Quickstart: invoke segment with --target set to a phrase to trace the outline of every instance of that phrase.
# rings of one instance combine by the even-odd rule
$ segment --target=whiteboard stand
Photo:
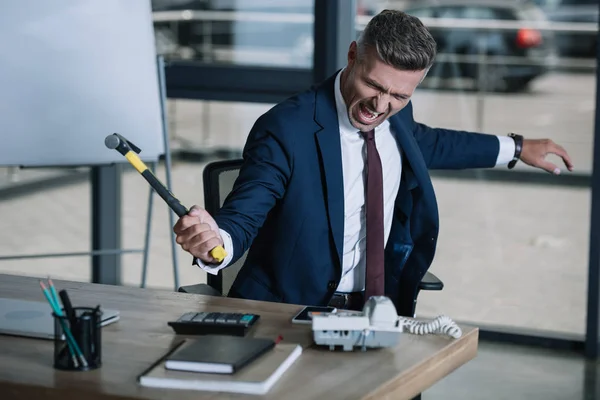
[[[161,118],[163,134],[163,140],[165,155],[166,187],[172,192],[171,165],[171,155],[169,139],[169,133],[167,117],[167,104],[166,83],[164,57],[159,55],[157,59],[159,86]],[[174,284],[174,290],[177,291],[179,287],[179,279],[177,253],[177,248],[175,239],[175,235],[172,229],[175,223],[174,219],[175,213],[169,209],[169,229],[171,241],[172,260]],[[144,264],[142,270],[142,287],[145,287],[146,274],[147,264]],[[149,234],[149,225],[147,228],[147,237]],[[149,202],[153,196],[152,189]]]

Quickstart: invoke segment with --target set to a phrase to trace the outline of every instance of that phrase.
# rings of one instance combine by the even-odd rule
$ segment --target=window
[[[214,1],[206,1],[153,0],[153,5],[157,48],[159,53],[172,60],[190,60],[214,64],[222,64],[306,68],[312,68],[313,38],[313,0],[283,0],[275,2],[262,0]]]
[[[420,9],[411,9],[406,11],[408,15],[409,14],[419,18],[432,18],[433,16],[433,10],[430,8],[422,8]]]

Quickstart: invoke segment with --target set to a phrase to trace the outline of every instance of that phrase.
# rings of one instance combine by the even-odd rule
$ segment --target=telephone
[[[337,312],[313,314],[312,326],[314,342],[319,345],[328,345],[331,351],[337,346],[342,346],[344,351],[351,351],[355,347],[361,347],[364,352],[368,348],[391,347],[398,343],[401,333],[406,332],[419,335],[430,334],[443,334],[455,338],[461,337],[462,332],[459,326],[448,317],[442,315],[430,321],[420,321],[416,319],[398,316],[394,305],[388,297],[382,296],[374,296],[369,298],[361,312],[341,310]]]

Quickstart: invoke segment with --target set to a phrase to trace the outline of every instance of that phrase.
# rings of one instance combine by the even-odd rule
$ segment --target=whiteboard
[[[0,166],[78,166],[107,164],[127,161],[118,152],[105,147],[104,140],[107,135],[117,132],[142,149],[141,158],[148,161],[157,160],[164,152],[160,94],[150,0],[1,0],[0,12]]]

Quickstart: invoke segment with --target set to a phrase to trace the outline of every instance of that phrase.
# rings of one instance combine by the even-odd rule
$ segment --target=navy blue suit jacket
[[[220,228],[232,234],[234,261],[249,250],[245,263],[232,285],[230,296],[259,300],[312,305],[327,305],[341,278],[344,223],[344,198],[340,135],[334,97],[334,75],[317,87],[290,98],[275,106],[259,118],[252,128],[243,151],[244,163],[233,189],[215,219]],[[439,228],[437,203],[428,170],[436,168],[452,169],[493,167],[500,149],[496,136],[467,132],[431,128],[414,121],[411,103],[390,119],[391,129],[401,149],[403,166],[399,191],[396,199],[391,231],[385,250],[385,290],[401,315],[411,315],[419,283],[433,260]]]

